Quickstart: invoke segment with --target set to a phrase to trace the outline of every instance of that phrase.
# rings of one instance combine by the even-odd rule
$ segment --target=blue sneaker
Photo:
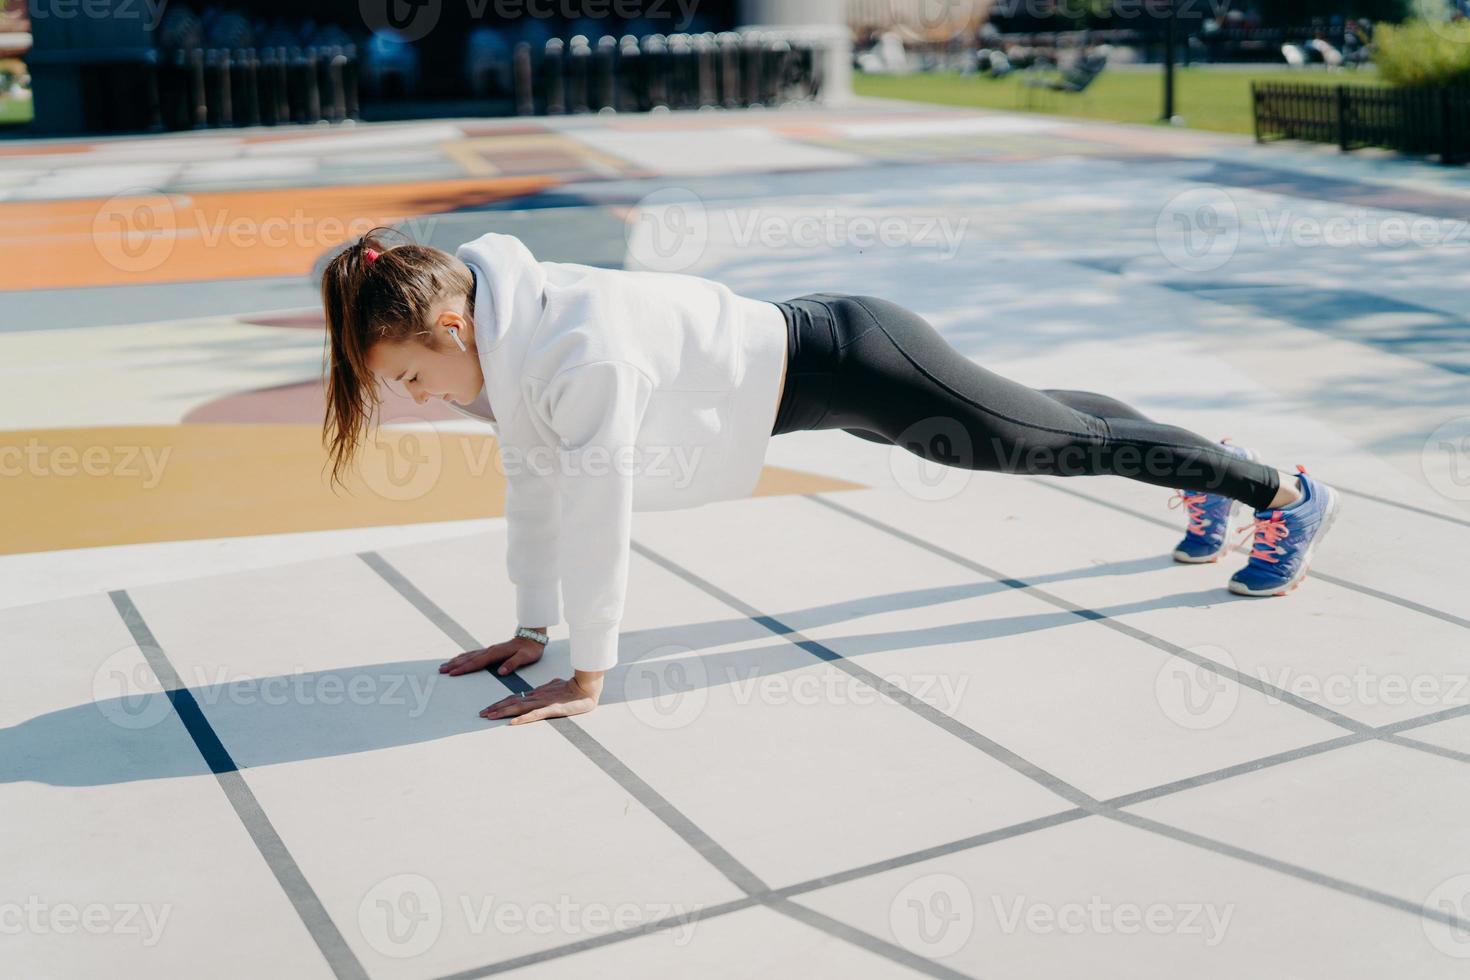
[[[1179,490],[1170,500],[1169,506],[1173,508],[1182,505],[1186,506],[1189,522],[1186,533],[1172,553],[1176,561],[1188,563],[1204,563],[1217,561],[1229,549],[1228,534],[1231,520],[1240,503],[1232,498],[1206,492]],[[1251,450],[1235,445],[1225,438],[1221,443],[1227,450],[1244,459],[1256,461],[1260,458]]]
[[[1246,565],[1231,577],[1228,588],[1231,592],[1249,596],[1282,596],[1296,588],[1306,576],[1314,550],[1336,519],[1340,506],[1340,495],[1330,487],[1310,477],[1304,467],[1298,466],[1297,482],[1303,497],[1287,508],[1255,512],[1253,551]]]

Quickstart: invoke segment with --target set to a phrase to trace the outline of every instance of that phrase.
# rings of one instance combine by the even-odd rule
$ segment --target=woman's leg
[[[870,441],[887,441],[929,460],[975,469],[1054,476],[1115,475],[1165,487],[1207,491],[1240,500],[1258,510],[1270,507],[1282,484],[1277,469],[1237,457],[1219,444],[1185,429],[1155,422],[1115,399],[1089,392],[1032,389],[981,367],[958,352],[921,316],[895,303],[873,296],[825,293],[798,302],[804,325],[797,339],[800,369],[813,379],[806,388],[826,404],[794,405],[782,418],[802,419],[803,428],[841,428]]]

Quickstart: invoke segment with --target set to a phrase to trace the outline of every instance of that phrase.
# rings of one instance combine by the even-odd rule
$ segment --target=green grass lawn
[[[5,97],[0,97],[0,124],[31,122],[33,113],[33,102],[31,98],[20,99]]]
[[[1019,72],[1000,79],[954,73],[928,73],[893,76],[854,73],[854,92],[859,95],[984,108],[1036,111],[1099,120],[1140,123],[1157,122],[1162,112],[1163,92],[1162,70],[1130,69],[1105,71],[1080,95],[1039,91],[1031,92],[1031,105],[1027,105],[1028,92],[1020,85]],[[1249,90],[1251,80],[1305,82],[1327,85],[1377,83],[1375,72],[1344,72],[1218,69],[1195,67],[1176,70],[1175,110],[1189,127],[1225,132],[1252,134],[1253,122]]]

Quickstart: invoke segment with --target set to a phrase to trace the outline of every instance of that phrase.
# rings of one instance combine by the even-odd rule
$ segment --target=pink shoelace
[[[1241,533],[1253,531],[1253,545],[1249,557],[1270,563],[1279,563],[1277,555],[1285,551],[1278,546],[1290,535],[1281,510],[1273,510],[1267,517],[1256,517],[1253,524],[1240,528]]]
[[[1280,563],[1276,555],[1285,552],[1279,545],[1289,537],[1289,529],[1286,524],[1281,510],[1272,510],[1267,517],[1256,517],[1253,526],[1242,527],[1241,532],[1254,530],[1251,558],[1271,563]],[[1308,471],[1299,463],[1296,468],[1304,476]]]
[[[1179,507],[1181,503],[1186,507],[1189,520],[1188,533],[1203,536],[1209,523],[1204,514],[1203,505],[1208,497],[1205,493],[1191,494],[1181,490],[1176,490],[1175,494],[1170,500],[1168,506],[1172,509]]]

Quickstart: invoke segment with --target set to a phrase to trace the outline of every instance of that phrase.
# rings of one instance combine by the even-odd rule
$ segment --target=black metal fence
[[[163,129],[178,129],[345,121],[358,118],[358,61],[355,45],[318,47],[212,48],[181,48],[160,52],[156,81],[156,118]]]
[[[710,107],[774,106],[796,101],[814,100],[821,95],[825,51],[819,43],[749,32],[700,35],[603,36],[594,45],[581,35],[569,41],[554,38],[536,50],[523,41],[513,50],[514,111],[520,114],[555,114],[607,111],[629,112]],[[181,130],[195,128],[334,122],[358,119],[361,66],[355,45],[314,47],[216,48],[176,48],[151,52],[126,92],[113,93],[126,102],[133,117],[123,123],[124,128]]]
[[[1344,151],[1365,147],[1381,147],[1406,153],[1437,156],[1443,164],[1470,163],[1470,87],[1405,88],[1370,85],[1322,85],[1306,83],[1251,83],[1256,140],[1295,139],[1337,144]]]
[[[512,52],[516,109],[519,114],[555,114],[604,111],[635,112],[712,107],[772,106],[820,97],[825,50],[816,42],[746,32],[692,35],[602,36],[594,44],[581,35],[568,42],[552,38],[539,53],[522,41]]]

